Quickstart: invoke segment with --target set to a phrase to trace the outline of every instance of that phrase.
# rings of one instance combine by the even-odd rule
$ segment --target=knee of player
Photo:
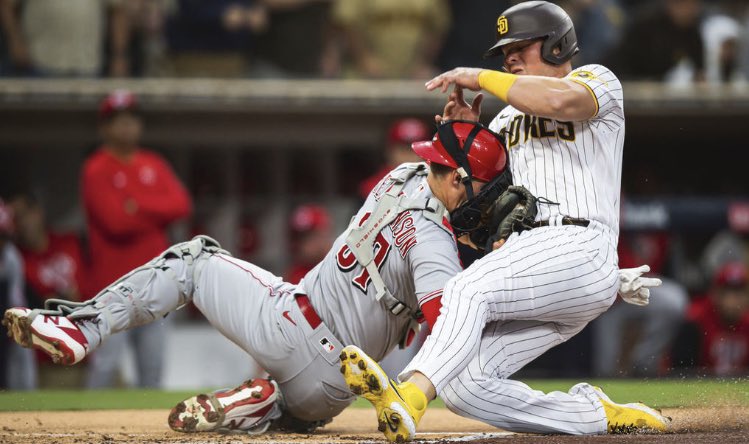
[[[470,378],[466,378],[462,375],[454,379],[446,385],[439,395],[449,410],[459,415],[465,416],[466,412],[471,412],[474,408],[471,404],[471,398],[475,399],[474,389],[481,391],[480,380]]]
[[[442,391],[439,396],[443,401],[448,409],[454,413],[461,415],[467,405],[463,399],[458,395],[454,386],[453,386],[457,381],[457,377],[447,385]]]

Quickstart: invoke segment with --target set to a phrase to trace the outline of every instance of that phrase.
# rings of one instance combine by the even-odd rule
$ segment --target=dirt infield
[[[348,409],[330,424],[313,435],[271,434],[251,437],[246,435],[182,434],[170,431],[166,424],[167,410],[134,410],[59,412],[32,412],[0,413],[0,443],[47,443],[64,444],[140,442],[168,443],[252,443],[286,442],[291,443],[352,443],[382,441],[381,435],[375,431],[376,423],[373,409]],[[420,426],[419,441],[426,442],[520,443],[617,442],[688,443],[749,443],[749,407],[723,407],[706,409],[670,409],[663,412],[673,418],[672,433],[661,435],[594,436],[587,437],[520,435],[503,432],[479,422],[459,417],[444,409],[428,410]]]

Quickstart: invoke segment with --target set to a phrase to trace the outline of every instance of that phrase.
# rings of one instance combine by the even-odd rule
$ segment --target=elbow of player
[[[582,111],[579,103],[574,96],[573,96],[562,93],[553,95],[548,98],[547,103],[548,117],[563,121],[572,121],[587,117],[587,115]]]
[[[548,106],[549,113],[554,116],[557,116],[561,114],[568,108],[569,104],[562,98],[558,96],[551,96],[547,102]]]

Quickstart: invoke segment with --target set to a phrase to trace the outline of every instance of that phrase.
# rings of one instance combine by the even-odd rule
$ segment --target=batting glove
[[[656,287],[661,285],[662,281],[657,278],[642,277],[641,275],[650,271],[650,267],[646,264],[636,268],[620,269],[619,271],[620,285],[618,293],[625,302],[635,305],[642,306],[646,306],[649,302],[650,288]]]

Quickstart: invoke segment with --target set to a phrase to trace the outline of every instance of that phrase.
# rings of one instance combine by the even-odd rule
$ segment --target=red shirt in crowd
[[[90,290],[97,292],[127,272],[149,260],[167,248],[168,244],[165,228],[171,223],[188,215],[191,210],[191,200],[187,192],[164,159],[155,153],[141,149],[137,150],[128,161],[120,160],[107,150],[101,148],[84,163],[82,181],[82,194],[88,222],[91,266],[90,277]]]
[[[21,248],[20,250],[24,261],[26,282],[34,292],[43,299],[66,297],[73,294],[78,300],[81,295],[88,296],[81,286],[84,275],[84,266],[79,238],[72,234],[64,234],[48,233],[48,246],[45,251],[39,252]]]
[[[710,298],[705,297],[694,301],[689,307],[687,315],[688,319],[698,325],[701,335],[699,365],[716,375],[726,376],[749,373],[749,312],[745,313],[736,325],[730,326],[721,320],[716,308]]]
[[[362,199],[366,199],[372,190],[394,167],[388,165],[384,165],[377,172],[365,179],[360,182],[359,187],[359,194]]]

